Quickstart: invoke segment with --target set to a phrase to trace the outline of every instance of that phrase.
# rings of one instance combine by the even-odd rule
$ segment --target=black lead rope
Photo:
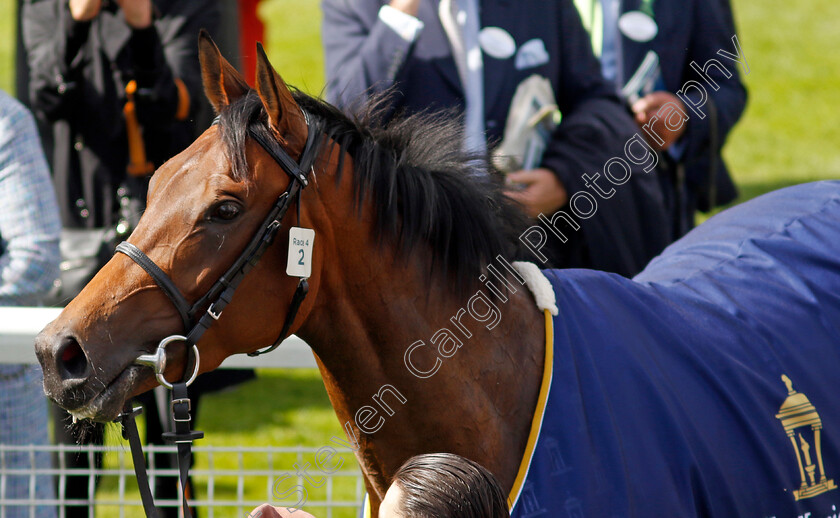
[[[175,444],[177,448],[177,460],[182,500],[181,504],[185,518],[193,518],[188,503],[189,481],[188,477],[192,456],[192,441],[204,438],[204,432],[191,430],[191,402],[188,395],[186,382],[179,382],[173,384],[170,408],[171,417],[174,423],[175,431],[163,433],[162,437],[166,442]],[[123,413],[118,416],[117,420],[123,427],[123,437],[129,441],[130,448],[136,476],[144,510],[148,518],[160,518],[160,514],[155,505],[151,490],[141,443],[135,419],[142,411],[141,407],[133,408],[129,401],[125,407]]]
[[[132,408],[130,400],[124,408],[123,412],[118,416],[117,420],[122,426],[122,436],[129,441],[130,448],[136,477],[141,498],[145,513],[148,518],[159,518],[159,513],[155,505],[151,491],[140,439],[135,419],[142,411],[141,407]]]
[[[165,360],[164,344],[173,339],[186,341],[188,353],[231,301],[235,291],[245,276],[257,263],[265,251],[273,242],[281,227],[281,222],[293,201],[297,201],[298,225],[300,220],[300,197],[303,187],[308,186],[308,172],[314,168],[316,131],[309,124],[309,115],[303,112],[308,126],[308,134],[299,165],[276,141],[254,126],[249,127],[249,134],[281,167],[290,176],[290,182],[285,192],[280,195],[266,217],[261,228],[254,236],[238,258],[204,295],[191,306],[168,275],[155,264],[147,255],[134,245],[125,241],[116,246],[116,252],[125,254],[147,272],[175,306],[187,332],[186,337],[174,336],[163,339],[157,353]],[[188,473],[192,456],[192,442],[203,437],[203,432],[191,430],[191,403],[186,388],[192,379],[172,384],[172,397],[170,409],[175,431],[163,433],[163,440],[176,445],[184,518],[193,518],[188,503]],[[159,518],[160,514],[154,503],[135,419],[142,410],[128,404],[116,420],[123,425],[123,436],[128,439],[144,509],[148,518]],[[294,293],[281,331],[276,341],[266,349],[253,352],[248,356],[256,356],[272,351],[278,347],[288,333],[308,291],[308,281],[301,278]],[[196,323],[195,316],[203,307],[207,307]],[[147,358],[140,364],[149,365]],[[196,355],[196,373],[198,368]]]
[[[173,384],[170,409],[175,428],[175,432],[166,432],[161,435],[166,442],[176,444],[177,450],[177,460],[182,497],[182,506],[185,518],[191,518],[191,513],[188,502],[189,484],[189,470],[192,458],[192,441],[205,437],[203,432],[191,430],[191,402],[188,396],[187,387],[184,382]]]

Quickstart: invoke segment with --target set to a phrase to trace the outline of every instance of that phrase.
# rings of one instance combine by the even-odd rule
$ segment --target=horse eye
[[[240,206],[233,202],[225,202],[216,206],[211,213],[211,218],[216,220],[229,221],[235,219],[240,214],[241,210]]]

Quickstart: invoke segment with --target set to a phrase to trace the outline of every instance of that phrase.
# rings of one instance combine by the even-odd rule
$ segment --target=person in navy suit
[[[510,190],[510,197],[522,203],[529,215],[540,219],[540,230],[529,233],[528,240],[545,243],[537,257],[548,258],[555,267],[589,267],[633,276],[667,244],[670,230],[662,194],[655,173],[647,173],[636,163],[624,174],[603,171],[613,157],[620,157],[638,129],[611,86],[604,80],[579,16],[571,0],[391,0],[322,0],[323,18],[322,37],[325,50],[328,100],[349,112],[356,112],[372,95],[389,90],[392,115],[451,108],[464,114],[467,149],[480,153],[492,149],[503,136],[512,99],[519,83],[535,73],[550,80],[563,120],[552,134],[538,168],[511,172],[506,179],[518,188]],[[456,25],[463,36],[459,53],[451,26]],[[454,15],[450,18],[445,7],[454,2]]]
[[[721,150],[729,133],[740,118],[746,105],[747,93],[739,75],[749,73],[749,66],[737,36],[729,0],[576,0],[585,26],[590,30],[594,51],[601,57],[603,75],[619,89],[652,147],[661,152],[660,173],[676,239],[694,227],[694,215],[697,210],[708,211],[715,206],[729,203],[737,197],[737,191],[721,155]],[[675,105],[680,111],[670,110]]]

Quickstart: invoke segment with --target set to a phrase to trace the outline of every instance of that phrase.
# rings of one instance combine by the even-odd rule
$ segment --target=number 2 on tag
[[[312,255],[315,232],[313,229],[308,229],[297,227],[291,227],[289,234],[289,241],[287,265],[286,273],[290,276],[295,277],[307,278],[311,276],[312,262]]]

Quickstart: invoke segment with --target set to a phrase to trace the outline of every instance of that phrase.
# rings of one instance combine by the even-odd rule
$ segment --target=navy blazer
[[[580,175],[602,171],[606,162],[614,156],[623,156],[625,143],[638,129],[618,100],[611,85],[604,81],[577,11],[570,0],[480,0],[481,27],[501,27],[512,36],[518,48],[536,38],[544,43],[549,59],[536,67],[517,68],[515,58],[497,59],[484,53],[485,124],[490,144],[501,141],[512,97],[519,82],[533,74],[541,74],[551,80],[563,118],[544,155],[543,165],[556,173],[570,195],[588,188]],[[370,92],[380,92],[394,86],[393,108],[395,113],[451,108],[463,111],[464,95],[449,43],[438,17],[438,0],[421,1],[417,17],[426,24],[415,42],[409,44],[377,17],[384,0],[322,0],[323,20],[322,37],[325,50],[328,100],[351,112],[358,108]],[[638,171],[627,184],[616,188],[617,195],[600,203],[596,215],[581,222],[585,250],[574,259],[558,261],[561,266],[585,266],[631,275],[636,273],[667,244],[669,231],[662,196],[655,177]]]
[[[745,108],[747,93],[740,77],[743,66],[718,54],[719,49],[745,58],[744,49],[737,49],[732,39],[736,32],[729,0],[659,0],[654,2],[653,7],[659,33],[649,42],[641,43],[622,36],[624,81],[639,67],[649,49],[659,54],[661,72],[665,90],[674,93],[680,91],[688,81],[694,80],[703,85],[710,99],[699,110],[705,118],[688,109],[689,119],[684,137],[686,147],[681,161],[685,164],[687,187],[687,208],[692,218],[694,209],[710,210],[710,202],[719,205],[733,201],[738,194],[721,156],[721,149],[730,131],[740,118]],[[716,161],[715,196],[708,195],[709,173],[712,160]],[[622,0],[622,12],[638,10],[642,0]],[[712,102],[717,113],[716,142],[712,142]],[[707,66],[705,77],[690,66],[693,61],[701,69]],[[718,85],[716,91],[711,83]],[[717,65],[723,65],[725,72]]]

